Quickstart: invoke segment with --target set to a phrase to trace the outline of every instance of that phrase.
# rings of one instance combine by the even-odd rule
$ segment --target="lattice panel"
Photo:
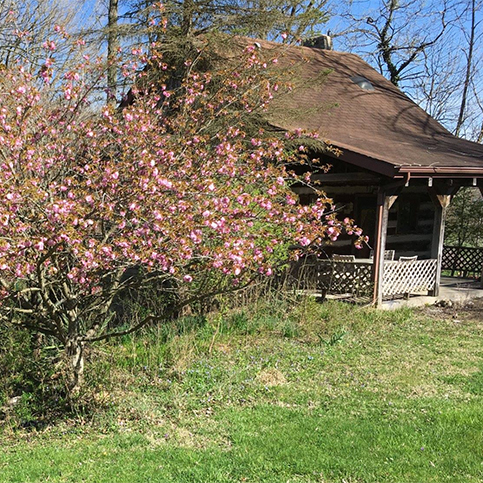
[[[328,261],[319,262],[318,269],[318,284],[321,289],[327,290],[329,294],[350,294],[357,297],[372,293],[373,284],[372,281],[372,270],[373,264],[365,262],[350,262]]]
[[[466,277],[470,274],[477,276],[481,275],[483,264],[483,248],[459,247],[455,247],[445,246],[443,250],[442,265],[442,270],[451,270],[451,275],[454,276],[457,272],[464,277]]]
[[[319,270],[319,265],[320,261],[314,256],[309,256],[292,263],[284,282],[288,288],[292,289],[309,290],[315,290],[319,288],[318,276]]]
[[[309,257],[292,264],[289,274],[286,280],[287,284],[286,286],[293,289],[310,290],[321,290],[329,294],[349,294],[353,297],[358,297],[371,295],[373,291],[372,272],[373,264],[368,262],[337,262],[330,260],[320,260],[313,257]]]
[[[383,297],[386,296],[406,294],[417,292],[434,290],[435,289],[437,261],[436,259],[430,259],[428,260],[417,260],[404,262],[394,261],[386,261],[384,264],[383,287]]]

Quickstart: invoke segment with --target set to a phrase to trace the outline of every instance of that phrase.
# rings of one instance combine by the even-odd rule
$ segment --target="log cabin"
[[[483,146],[454,136],[401,91],[357,55],[331,50],[331,43],[324,37],[308,46],[289,46],[261,40],[239,39],[242,44],[252,42],[269,57],[278,57],[277,66],[291,76],[293,87],[291,91],[275,98],[266,118],[273,128],[288,131],[299,129],[315,132],[335,149],[309,153],[332,167],[328,173],[313,171],[313,178],[318,180],[326,194],[333,198],[341,215],[352,217],[370,238],[368,246],[358,251],[349,239],[341,239],[324,249],[327,255],[338,254],[353,255],[356,261],[361,260],[358,268],[344,264],[342,278],[370,277],[373,301],[380,304],[385,297],[423,291],[438,296],[441,273],[445,215],[452,198],[463,185],[483,188]],[[310,203],[315,194],[308,188],[294,187],[302,203]],[[385,260],[387,252],[395,256],[395,260]],[[333,270],[324,271],[333,275]]]
[[[274,42],[243,37],[236,37],[216,48],[218,57],[222,62],[237,61],[242,50],[251,44],[269,59],[276,58],[275,73],[290,81],[292,88],[275,97],[263,117],[270,129],[281,132],[300,130],[314,132],[324,141],[307,146],[308,158],[318,158],[321,166],[330,165],[328,173],[314,165],[310,166],[312,177],[333,201],[340,216],[353,218],[369,237],[369,243],[361,250],[356,249],[350,238],[340,237],[336,242],[323,247],[324,258],[318,261],[318,283],[324,292],[369,292],[373,303],[380,304],[385,298],[424,292],[438,296],[442,265],[445,216],[452,198],[461,187],[472,186],[483,190],[483,145],[456,137],[428,114],[400,90],[357,55],[332,50],[332,42],[325,35],[302,46],[281,44]],[[317,196],[309,187],[294,186],[302,204],[310,204]],[[135,101],[131,90],[119,108]],[[335,260],[334,256],[351,256],[350,260]]]

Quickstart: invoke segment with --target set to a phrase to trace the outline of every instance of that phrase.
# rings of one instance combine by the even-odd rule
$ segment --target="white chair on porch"
[[[332,255],[332,259],[333,261],[350,262],[354,262],[356,261],[356,257],[353,255],[346,255],[338,254],[334,254]]]
[[[395,256],[395,250],[384,250],[384,260],[391,261],[393,261]],[[373,259],[374,257],[374,250],[371,250],[370,253],[370,258]]]
[[[400,256],[399,258],[399,262],[403,262],[414,261],[418,259],[418,256],[416,255],[414,256]]]

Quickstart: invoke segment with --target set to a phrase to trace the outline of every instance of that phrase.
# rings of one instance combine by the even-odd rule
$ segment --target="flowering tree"
[[[0,94],[0,312],[4,319],[55,338],[66,351],[71,370],[70,391],[76,391],[82,382],[85,344],[131,332],[150,322],[166,319],[169,312],[216,294],[242,287],[259,275],[269,276],[290,242],[307,248],[327,238],[335,240],[342,231],[353,231],[352,220],[338,221],[331,211],[331,201],[323,196],[311,206],[299,206],[290,187],[293,182],[309,183],[309,176],[299,179],[284,166],[296,162],[296,156],[286,149],[285,139],[296,140],[300,134],[275,137],[247,121],[266,108],[272,96],[283,87],[274,82],[269,66],[250,45],[237,60],[203,72],[193,66],[177,88],[169,90],[170,68],[159,54],[137,80],[134,102],[122,110],[87,103],[90,91],[102,74],[100,64],[85,57],[77,68],[64,73],[55,72],[50,56],[56,45],[45,43],[48,60],[37,76],[20,63],[4,72]],[[154,284],[160,296],[175,293],[169,304],[157,303],[142,316],[129,321],[120,329],[113,322],[117,300],[131,287],[141,296]],[[132,75],[128,66],[124,66],[125,76]]]

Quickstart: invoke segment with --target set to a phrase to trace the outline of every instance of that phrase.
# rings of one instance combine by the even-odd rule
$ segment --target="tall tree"
[[[460,107],[455,129],[455,135],[459,136],[465,120],[468,100],[468,96],[472,81],[474,77],[474,64],[473,60],[475,45],[476,30],[479,23],[476,22],[476,0],[472,0],[469,6],[470,18],[468,29],[467,50],[465,50],[466,66],[463,82],[462,81],[463,86],[461,96]]]
[[[183,36],[191,33],[224,32],[233,33],[261,38],[274,38],[283,33],[288,41],[315,35],[320,27],[327,19],[326,0],[312,0],[308,2],[297,0],[185,0],[179,2],[174,0],[169,0],[163,3],[162,16],[167,20],[169,28],[178,29]],[[151,12],[154,16],[159,4],[153,0],[130,0],[127,17],[139,24],[146,22],[146,16]]]
[[[351,1],[343,3],[336,9],[330,25],[333,29],[337,44],[342,48],[362,55],[383,74],[402,89],[433,116],[457,135],[477,141],[483,124],[481,96],[483,89],[483,78],[479,64],[483,58],[481,26],[477,19],[482,5],[472,0],[423,1],[419,0],[382,0],[376,5],[371,2],[356,3]]]
[[[108,13],[107,38],[108,49],[107,58],[108,65],[107,78],[107,97],[109,103],[116,103],[117,81],[117,57],[119,54],[120,42],[119,44],[118,19],[119,13],[118,0],[109,0]]]

